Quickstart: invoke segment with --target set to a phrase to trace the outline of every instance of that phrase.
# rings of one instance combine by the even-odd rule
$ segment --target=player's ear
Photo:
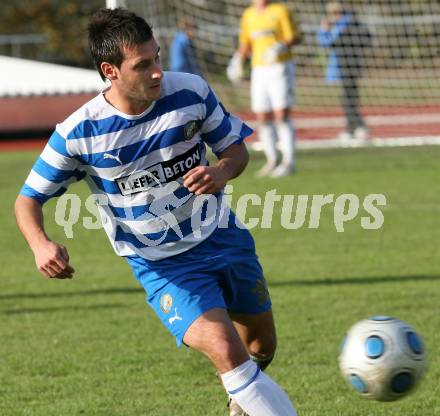
[[[117,74],[116,67],[113,65],[107,62],[102,62],[100,66],[102,72],[105,78],[111,81],[116,79],[117,78]]]

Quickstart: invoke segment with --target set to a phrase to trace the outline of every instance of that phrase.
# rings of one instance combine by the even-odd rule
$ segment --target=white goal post
[[[127,7],[126,2],[123,0],[106,0],[106,7],[111,9],[119,7]]]

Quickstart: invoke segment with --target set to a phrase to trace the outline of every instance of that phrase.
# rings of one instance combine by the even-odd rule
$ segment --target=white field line
[[[339,148],[360,148],[383,147],[397,147],[412,146],[435,145],[440,145],[440,135],[438,136],[426,136],[404,137],[375,138],[363,141],[354,139],[349,141],[345,140],[331,139],[298,140],[296,146],[299,149],[316,149]],[[257,140],[249,143],[248,144],[253,150],[262,151],[262,144]]]
[[[348,141],[342,141],[337,139],[305,140],[298,141],[297,147],[300,149],[338,148],[356,148],[379,147],[395,147],[412,146],[435,145],[440,145],[440,135],[438,136],[426,136],[408,137],[374,138],[370,140],[362,141],[356,140]]]
[[[391,137],[382,138],[378,137],[366,141],[352,140],[351,141],[336,139],[315,139],[297,140],[297,149],[347,148],[384,147],[412,146],[431,145],[440,145],[440,126],[439,128],[439,135],[431,136]],[[434,113],[432,114],[414,114],[392,115],[378,115],[366,116],[367,125],[372,126],[377,126],[431,124],[440,124],[440,113]],[[307,129],[333,127],[344,127],[345,119],[340,116],[334,116],[330,117],[302,118],[294,119],[294,123],[297,128]],[[250,143],[251,148],[255,150],[262,150],[261,143],[257,140]],[[256,120],[248,120],[245,122],[255,129],[257,126]]]
[[[367,125],[372,126],[382,126],[405,125],[430,124],[440,124],[440,113],[435,113],[431,114],[412,114],[390,115],[371,115],[365,117]],[[294,123],[297,128],[307,129],[333,127],[344,127],[345,123],[344,117],[340,116],[333,116],[329,117],[294,118]],[[247,120],[246,122],[254,129],[257,125],[255,120]]]

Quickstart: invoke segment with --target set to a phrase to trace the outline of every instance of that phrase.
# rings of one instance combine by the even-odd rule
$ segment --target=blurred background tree
[[[0,11],[0,54],[8,55],[62,64],[93,68],[87,45],[86,26],[91,14],[99,8],[105,6],[106,0],[2,0]],[[210,14],[199,21],[202,25],[207,22],[231,29],[227,34],[234,36],[238,23],[238,17],[251,0],[186,0],[129,0],[130,6],[139,3],[139,10],[153,25],[157,36],[164,48],[163,61],[167,62],[166,50],[175,30],[178,10],[183,10],[196,17],[201,13]],[[436,40],[439,35],[439,26],[433,23],[413,24],[409,26],[404,22],[398,25],[390,25],[384,29],[383,39],[399,39],[411,37],[412,44],[404,48],[394,48],[392,54],[384,47],[380,49],[394,62],[400,65],[395,54],[417,54],[423,57],[427,53],[437,55]],[[379,17],[427,15],[435,11],[439,14],[439,0],[339,0],[349,9]],[[314,45],[314,33],[324,10],[324,6],[327,0],[278,0],[284,1],[296,10],[307,37],[305,44]],[[212,73],[216,68],[223,73],[223,68],[226,63],[227,55],[222,62],[213,62]],[[226,39],[226,35],[222,28],[221,34],[215,32],[212,44],[221,43],[218,37]],[[309,48],[303,52],[304,57],[310,55],[313,60],[317,52]],[[235,12],[237,21],[232,22],[230,18]],[[196,48],[200,42],[207,39],[197,39]],[[212,54],[211,45],[207,53]],[[27,37],[18,39],[19,34]],[[203,51],[197,51],[204,58]]]
[[[46,40],[43,45],[36,45],[31,43],[21,45],[20,50],[21,58],[35,59],[62,64],[87,67],[92,66],[87,47],[86,26],[91,14],[99,8],[105,6],[105,0],[70,1],[66,0],[2,0],[0,12],[0,35],[4,35],[33,34],[43,35]],[[5,41],[0,47],[0,54],[12,55],[12,46]]]

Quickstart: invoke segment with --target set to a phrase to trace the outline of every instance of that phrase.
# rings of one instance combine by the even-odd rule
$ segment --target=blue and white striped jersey
[[[122,113],[108,103],[102,93],[90,101],[57,126],[21,190],[21,194],[35,199],[43,203],[52,197],[62,195],[71,183],[85,178],[98,205],[104,228],[117,254],[121,256],[138,255],[149,260],[157,260],[184,252],[207,238],[217,226],[224,203],[222,193],[208,200],[206,195],[197,197],[184,188],[182,176],[197,165],[207,165],[206,144],[218,155],[230,145],[242,142],[252,131],[247,125],[226,111],[206,82],[199,76],[181,73],[165,72],[162,87],[163,95],[141,114],[133,116]]]

